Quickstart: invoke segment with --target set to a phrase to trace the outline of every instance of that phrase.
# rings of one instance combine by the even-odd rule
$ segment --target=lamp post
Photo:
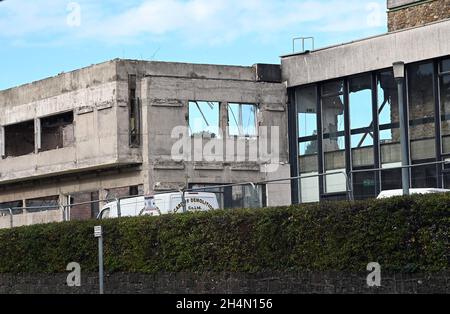
[[[400,141],[401,149],[402,171],[402,183],[403,195],[409,195],[409,160],[407,140],[407,126],[405,120],[405,111],[404,93],[405,71],[405,66],[404,62],[394,62],[393,65],[394,77],[397,84],[398,92],[399,117],[400,127]]]

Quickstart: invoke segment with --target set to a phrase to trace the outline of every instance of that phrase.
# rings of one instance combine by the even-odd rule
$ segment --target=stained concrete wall
[[[186,173],[191,183],[210,183],[214,184],[282,178],[289,176],[287,141],[286,93],[284,84],[259,82],[254,67],[242,67],[120,60],[114,60],[0,92],[0,125],[6,125],[30,119],[34,119],[70,110],[74,111],[75,144],[70,147],[0,160],[0,203],[56,195],[66,201],[70,194],[98,192],[100,198],[106,195],[108,190],[138,185],[143,186],[145,194],[185,184]],[[171,160],[171,147],[173,140],[169,138],[173,127],[186,124],[187,104],[188,100],[209,100],[223,102],[249,102],[259,104],[258,122],[262,125],[280,127],[280,158],[278,171],[268,174],[260,171],[266,166],[262,163],[185,163],[179,164]],[[129,75],[136,75],[136,97],[141,100],[141,146],[136,148],[129,147]],[[290,204],[290,182],[271,185],[267,188],[268,205]]]
[[[75,142],[73,146],[64,148],[0,160],[0,184],[15,182],[40,177],[51,176],[123,165],[142,163],[142,158],[139,152],[131,152],[128,146],[128,138],[124,139],[122,134],[127,131],[122,126],[124,119],[127,124],[127,111],[119,104],[115,62],[108,62],[47,79],[0,92],[0,125],[3,126],[29,120],[34,120],[54,114],[70,111],[74,111],[74,132]]]
[[[143,147],[148,147],[148,175],[149,181],[148,192],[179,188],[185,185],[186,181],[197,184],[222,184],[253,181],[254,182],[270,179],[285,178],[290,177],[288,161],[287,140],[287,117],[285,87],[281,84],[246,81],[239,81],[232,79],[213,80],[202,78],[191,78],[163,76],[148,76],[142,83],[144,114],[144,123],[148,124]],[[225,161],[209,162],[197,160],[178,162],[174,161],[171,155],[173,145],[179,140],[171,137],[172,130],[178,126],[188,126],[188,108],[190,100],[219,102],[221,107],[221,127],[226,126],[227,116],[226,107],[228,103],[253,103],[259,105],[258,124],[261,126],[278,127],[280,131],[279,144],[280,153],[277,171],[269,174],[264,172],[264,162],[245,160],[245,150],[236,150],[234,161]],[[268,191],[268,204],[273,205],[290,204],[290,186],[289,181],[284,184],[269,185]],[[201,147],[205,147],[211,139],[200,139]],[[248,142],[253,140],[241,140],[248,152]],[[238,161],[237,156],[242,156],[242,162]]]
[[[391,33],[318,50],[308,53],[284,56],[282,60],[282,77],[289,87],[307,84],[392,67],[393,62],[402,61],[406,63],[411,63],[443,56],[450,55],[450,19],[425,26]]]

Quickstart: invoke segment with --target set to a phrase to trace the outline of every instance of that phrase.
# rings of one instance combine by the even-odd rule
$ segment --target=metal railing
[[[339,192],[346,194],[348,200],[351,201],[355,199],[354,190],[354,174],[373,172],[379,172],[407,168],[411,169],[425,166],[450,164],[450,161],[444,160],[445,161],[430,162],[405,166],[401,166],[385,168],[379,168],[358,170],[354,170],[349,173],[342,171],[329,172],[320,174],[302,175],[294,177],[267,180],[251,182],[252,181],[227,184],[208,185],[200,187],[175,189],[174,190],[157,192],[155,195],[170,193],[181,193],[183,203],[184,201],[183,211],[186,212],[186,193],[193,192],[206,191],[210,190],[217,193],[217,189],[223,189],[228,187],[243,186],[250,186],[256,190],[258,186],[273,184],[280,184],[284,182],[290,187],[290,183],[295,180],[301,180],[311,178],[316,178],[339,175],[342,175],[345,180],[345,191]],[[43,212],[53,210],[60,209],[62,216],[62,221],[67,221],[71,220],[71,209],[80,206],[92,204],[99,204],[99,214],[101,211],[100,204],[106,204],[112,202],[116,202],[118,210],[118,217],[121,217],[121,201],[123,200],[147,196],[140,194],[139,195],[116,197],[76,203],[70,204],[59,204],[44,206],[16,207],[0,209],[0,213],[4,213],[9,216],[9,224],[12,228],[15,222],[14,215],[15,211],[21,210],[30,215],[29,211]],[[435,176],[426,177],[430,179],[437,179],[437,172]],[[395,178],[396,182],[398,182],[398,178]]]
[[[297,38],[293,38],[292,41],[293,53],[295,53],[295,45],[296,41],[302,41],[302,53],[305,52],[305,41],[307,40],[311,40],[312,44],[312,50],[316,49],[315,48],[315,41],[314,37],[295,37]]]

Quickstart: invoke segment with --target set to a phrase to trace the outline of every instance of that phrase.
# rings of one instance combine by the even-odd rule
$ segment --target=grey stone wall
[[[420,26],[437,21],[450,18],[450,0],[436,0],[432,1],[402,1],[406,4],[416,4],[403,8],[399,8],[388,12],[388,28],[390,32],[412,27]]]
[[[200,274],[184,273],[139,274],[119,273],[105,276],[105,293],[112,294],[142,293],[147,294],[279,294],[326,294],[339,293],[376,294],[380,293],[397,294],[420,294],[450,293],[450,272],[425,275],[413,274],[382,274],[381,287],[369,288],[366,283],[366,273],[357,274],[329,273],[259,273],[255,274],[235,273],[204,273]],[[82,274],[81,287],[67,287],[66,282],[67,274],[46,274],[22,275],[0,274],[0,294],[98,294],[98,277],[94,274]]]

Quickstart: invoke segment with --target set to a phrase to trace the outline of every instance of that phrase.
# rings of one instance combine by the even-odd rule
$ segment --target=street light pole
[[[402,171],[402,183],[403,195],[409,195],[409,182],[409,168],[406,166],[409,166],[409,158],[407,140],[407,125],[405,121],[405,114],[406,110],[405,107],[404,94],[405,70],[405,66],[403,62],[393,62],[394,77],[397,84],[398,92],[399,117],[400,127],[400,143],[401,147]]]

